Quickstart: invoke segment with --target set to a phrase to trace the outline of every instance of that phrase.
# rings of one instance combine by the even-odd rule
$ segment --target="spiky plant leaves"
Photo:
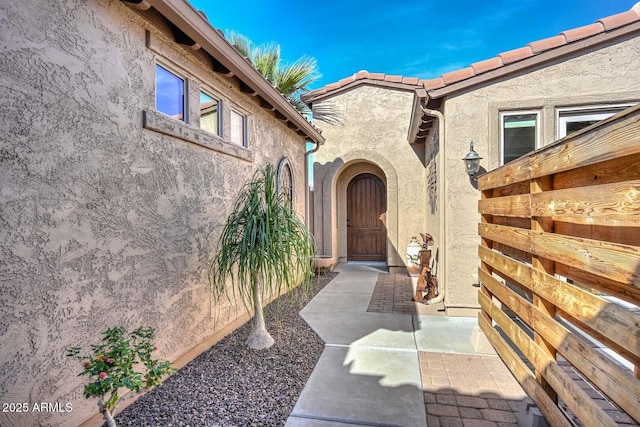
[[[305,286],[309,286],[313,270],[313,261],[315,253],[313,239],[305,224],[299,219],[292,207],[287,195],[277,189],[277,173],[273,165],[269,164],[255,172],[253,177],[241,189],[223,229],[218,246],[218,250],[211,264],[209,274],[212,285],[213,295],[217,301],[233,289],[249,312],[251,307],[254,312],[254,330],[248,341],[251,348],[260,349],[274,344],[265,328],[262,306],[263,301],[269,297],[287,293],[301,283]]]

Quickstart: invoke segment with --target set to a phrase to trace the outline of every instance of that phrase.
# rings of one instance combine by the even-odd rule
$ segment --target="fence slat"
[[[479,250],[479,256],[482,261],[508,276],[536,294],[541,296],[589,327],[607,337],[615,347],[625,350],[625,356],[632,357],[632,362],[640,362],[640,338],[636,333],[640,325],[640,316],[622,308],[586,291],[503,255],[481,246]]]
[[[480,327],[485,334],[492,345],[521,385],[524,390],[534,401],[544,414],[549,424],[555,427],[573,427],[573,425],[566,417],[537,382],[534,375],[518,355],[502,337],[483,317],[479,316],[478,320]]]
[[[588,426],[598,427],[603,426],[615,427],[617,423],[608,416],[605,411],[592,401],[590,397],[563,371],[559,368],[555,360],[530,337],[498,307],[484,296],[479,294],[479,301],[481,306],[494,320],[510,339],[526,356],[554,390],[560,395],[574,413]],[[537,309],[542,317],[542,312]]]
[[[640,274],[637,270],[640,259],[640,247],[631,246],[561,235],[550,233],[531,232],[529,236],[532,242],[532,253],[544,257],[553,259],[560,263],[579,268],[585,271],[620,282],[632,284],[640,287]],[[511,232],[514,236],[519,233]]]
[[[531,205],[530,212],[531,216],[551,217],[555,220],[568,221],[584,224],[614,226],[640,226],[640,180],[569,189],[548,191],[531,195]],[[520,206],[518,210],[513,211],[523,214],[514,216],[525,216],[528,210],[528,206]],[[500,208],[506,211],[506,201],[497,205],[495,209]],[[497,203],[491,203],[493,199],[483,201],[488,205],[493,207]],[[520,197],[520,203],[524,202],[521,196],[510,196],[514,197]]]
[[[479,324],[498,353],[540,408],[551,425],[567,425],[557,403],[561,399],[584,425],[614,425],[613,421],[600,403],[587,395],[556,361],[556,355],[560,355],[608,398],[640,424],[640,314],[631,309],[640,306],[640,167],[640,104],[605,120],[524,156],[478,178],[478,188],[483,192],[477,208],[483,219],[477,228],[481,241],[478,252],[481,263],[478,275],[481,287],[478,297],[480,304]],[[633,304],[629,307],[594,294],[603,292]],[[634,368],[630,371],[614,359],[621,356],[631,362]],[[600,352],[591,340],[604,345],[610,353]],[[526,366],[529,361],[535,368],[535,374]],[[516,346],[523,352],[519,357],[514,350]]]
[[[608,294],[635,304],[640,300],[640,287],[633,286],[632,284],[623,283],[612,280],[607,277],[598,276],[571,266],[567,266],[559,263],[556,266],[556,273],[562,276],[569,278],[578,283],[587,284],[590,288],[594,288]]]
[[[478,226],[478,232],[481,237],[495,242],[500,243],[525,252],[531,252],[532,247],[530,230],[507,226],[492,224],[486,224],[480,223]]]
[[[483,283],[495,297],[512,311],[525,323],[530,327],[540,331],[541,335],[557,349],[559,353],[603,391],[631,416],[637,421],[640,421],[640,381],[631,374],[592,348],[584,341],[566,328],[542,313],[529,302],[488,274],[484,271],[480,271],[480,277]]]
[[[623,116],[607,120],[598,125],[593,131],[565,139],[562,144],[554,144],[531,154],[529,158],[531,169],[531,178],[555,174],[580,167],[586,166],[629,155],[640,153],[640,108],[636,107],[632,111]]]
[[[506,196],[480,200],[478,207],[481,214],[526,218],[531,217],[530,205],[531,207],[531,194],[520,194],[518,195]]]

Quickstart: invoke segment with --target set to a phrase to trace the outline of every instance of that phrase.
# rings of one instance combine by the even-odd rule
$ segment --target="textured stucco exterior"
[[[436,244],[432,246],[434,266],[448,316],[475,316],[479,307],[477,300],[478,282],[477,225],[480,220],[477,204],[480,197],[475,180],[465,173],[463,158],[469,150],[469,142],[474,141],[476,150],[483,158],[480,173],[500,166],[501,141],[500,116],[502,112],[539,111],[539,145],[549,144],[557,139],[558,109],[630,104],[640,103],[640,45],[636,32],[560,56],[549,62],[541,62],[519,71],[475,84],[464,81],[466,89],[456,92],[452,89],[439,99],[426,97],[431,122],[426,141],[421,144],[409,144],[406,130],[415,115],[427,113],[412,111],[413,90],[407,85],[405,90],[354,80],[345,88],[325,90],[313,104],[332,103],[343,116],[340,125],[322,125],[326,141],[315,156],[314,179],[314,230],[322,251],[337,257],[340,262],[346,261],[344,203],[347,182],[358,173],[371,171],[385,179],[388,195],[388,264],[391,271],[402,271],[406,247],[411,237],[423,230],[431,233]]]
[[[480,195],[464,171],[464,163],[460,160],[469,151],[469,141],[474,141],[476,150],[483,158],[480,165],[486,170],[492,170],[500,166],[500,112],[531,110],[540,112],[540,144],[545,145],[556,140],[557,108],[579,107],[640,102],[640,43],[638,38],[627,37],[604,46],[528,70],[445,98],[442,109],[445,119],[444,165],[441,185],[445,185],[445,242],[443,263],[446,284],[445,303],[449,314],[471,315],[477,307],[477,270],[479,263],[477,259],[477,224],[480,220],[476,205]]]
[[[391,271],[406,271],[405,265],[406,249],[411,238],[428,229],[423,212],[425,204],[425,191],[424,144],[415,147],[407,142],[408,120],[411,113],[413,98],[413,91],[368,85],[362,85],[322,101],[332,104],[342,120],[339,124],[318,123],[323,130],[325,143],[314,156],[314,212],[313,229],[320,253],[334,256],[338,262],[347,262],[346,229],[346,189],[350,180],[361,173],[372,173],[382,179],[386,186],[387,198],[386,226],[387,230],[387,262]]]
[[[73,411],[64,413],[0,413],[0,426],[77,425],[97,411],[95,401],[82,398],[83,378],[76,377],[82,366],[65,355],[65,348],[78,344],[87,350],[107,327],[121,325],[131,329],[144,325],[157,328],[159,356],[173,361],[243,314],[223,304],[215,305],[210,298],[207,267],[225,219],[238,188],[259,167],[289,157],[298,191],[294,208],[304,215],[305,140],[259,105],[255,97],[242,93],[235,81],[215,74],[206,56],[175,43],[162,19],[132,10],[120,2],[108,0],[52,2],[27,0],[20,2],[4,2],[0,8],[0,96],[0,183],[0,403],[71,402]],[[198,96],[201,84],[223,100],[223,115],[232,107],[248,115],[248,149],[229,144],[229,120],[224,121],[224,138],[208,135],[199,129]],[[187,77],[191,112],[188,125],[155,112],[155,61],[170,65]]]

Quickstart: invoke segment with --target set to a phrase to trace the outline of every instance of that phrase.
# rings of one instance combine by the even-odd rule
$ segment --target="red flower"
[[[89,361],[85,361],[84,360],[83,365],[85,368],[90,365],[90,362]]]
[[[103,379],[107,378],[107,376],[106,372],[101,372],[99,375],[100,378]]]
[[[153,350],[158,350],[158,346],[156,345],[154,345]]]
[[[114,363],[114,359],[112,358],[108,358],[107,361],[108,364],[112,364]]]

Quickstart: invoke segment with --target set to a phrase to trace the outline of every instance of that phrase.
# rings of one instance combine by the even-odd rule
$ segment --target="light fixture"
[[[474,144],[471,140],[470,146],[470,150],[462,160],[465,162],[466,173],[470,176],[475,175],[479,171],[480,165],[480,161],[482,158],[474,149]]]

